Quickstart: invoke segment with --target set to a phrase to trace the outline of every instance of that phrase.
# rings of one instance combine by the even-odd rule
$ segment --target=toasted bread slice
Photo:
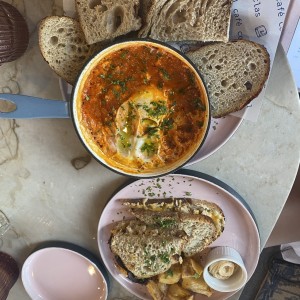
[[[184,247],[183,252],[187,257],[192,256],[202,251],[213,242],[216,238],[216,227],[212,220],[208,217],[203,215],[195,215],[191,214],[181,213],[180,218],[179,229],[183,230],[187,234],[188,238],[188,242]]]
[[[211,218],[216,227],[216,231],[214,239],[218,238],[224,230],[225,226],[225,217],[223,212],[221,208],[216,204],[205,200],[193,199],[187,199],[189,200],[185,202],[181,202],[181,206],[177,208],[178,211],[186,213],[191,213],[197,215],[203,215],[208,217]]]
[[[112,231],[110,242],[110,246],[111,250],[116,256],[120,258],[125,267],[136,277],[140,279],[149,278],[164,272],[170,268],[173,264],[178,262],[183,248],[187,241],[186,234],[182,231],[175,229],[176,230],[163,229],[159,226],[148,226],[142,221],[136,219],[134,220],[130,220],[118,222]]]
[[[214,43],[203,46],[196,50],[186,53],[188,57],[192,60],[200,72],[207,87],[209,97],[211,105],[211,113],[214,118],[223,117],[233,112],[240,110],[250,103],[253,99],[259,95],[269,75],[270,67],[270,60],[269,55],[265,47],[257,43],[246,40],[239,40],[226,43]]]
[[[229,35],[230,13],[232,0],[188,0],[183,0],[177,1],[173,0],[169,1],[165,0],[153,0],[147,13],[146,22],[145,21],[142,28],[139,32],[139,37],[149,37],[164,41],[179,41],[186,40],[209,41],[228,41]]]
[[[165,215],[168,212],[178,212],[199,215],[204,215],[212,219],[215,225],[216,229],[214,240],[215,239],[220,236],[224,229],[225,225],[225,217],[223,212],[221,208],[217,205],[215,203],[204,200],[195,199],[189,198],[171,198],[155,199],[140,198],[136,199],[125,199],[121,200],[124,205],[130,208],[133,214],[138,215],[136,209],[141,209],[141,213],[143,210],[157,212],[163,212]]]
[[[141,25],[141,20],[138,15],[139,5],[139,0],[121,0],[116,2],[111,0],[94,1],[86,0],[76,0],[76,9],[79,16],[80,23],[88,44],[92,44],[98,42],[112,39],[118,36],[140,29]]]
[[[85,63],[93,54],[103,48],[103,46],[98,44],[90,46],[86,43],[85,38],[78,21],[69,17],[50,16],[43,19],[40,24],[39,29],[39,44],[40,50],[44,58],[49,65],[55,72],[59,76],[72,85],[75,83],[77,77]]]
[[[163,229],[172,231],[177,230],[181,230],[185,232],[188,238],[186,243],[183,249],[183,253],[187,256],[191,256],[195,254],[200,252],[215,240],[216,234],[216,227],[212,219],[206,216],[199,214],[173,212],[173,211],[158,212],[154,211],[136,208],[130,210],[133,215],[145,223],[150,226],[157,226]]]
[[[201,200],[195,200],[184,198],[171,198],[167,199],[147,199],[124,200],[124,205],[129,206],[132,214],[140,220],[149,225],[161,226],[159,227],[164,228],[183,230],[188,235],[188,240],[183,250],[184,256],[191,256],[202,251],[204,249],[209,245],[220,235],[224,228],[225,220],[223,212],[216,204]]]

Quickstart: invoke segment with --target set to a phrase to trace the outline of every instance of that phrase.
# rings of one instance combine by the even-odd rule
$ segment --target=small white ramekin
[[[229,247],[225,247],[217,247],[213,249],[208,253],[205,264],[203,275],[205,282],[213,289],[217,291],[224,292],[231,292],[236,291],[243,287],[247,281],[247,271],[245,267],[244,263],[239,253],[234,249]],[[227,279],[218,279],[212,276],[209,272],[209,268],[212,264],[221,261],[225,261],[230,261],[234,263],[239,267],[237,271],[235,271],[233,275]]]

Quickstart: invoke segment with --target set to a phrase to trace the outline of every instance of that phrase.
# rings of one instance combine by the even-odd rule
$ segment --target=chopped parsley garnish
[[[158,128],[156,127],[147,127],[146,130],[146,134],[147,132],[148,136],[157,136],[158,130]]]
[[[114,88],[112,91],[116,98],[119,99],[121,94],[119,90],[118,92],[118,90]]]
[[[206,109],[205,105],[203,104],[200,98],[195,98],[194,100],[193,98],[193,103],[195,107],[196,108],[202,110],[200,111],[205,111]]]
[[[133,102],[129,101],[128,103],[130,108],[133,109],[135,108],[135,106]]]
[[[119,134],[120,140],[123,147],[123,148],[127,149],[125,148],[129,148],[131,147],[131,143],[121,134]]]
[[[126,122],[127,124],[127,126],[130,130],[131,133],[132,126],[132,122],[136,117],[135,108],[134,104],[130,101],[127,103],[129,104],[129,108]]]
[[[120,86],[122,94],[123,93],[128,90],[127,89],[126,83],[129,81],[133,80],[132,76],[124,79],[113,78],[113,74],[107,74],[109,75],[103,74],[99,74],[98,76],[103,79],[107,79],[105,80],[112,85],[115,85]],[[112,64],[110,67],[112,68],[110,69],[114,69],[116,66]]]
[[[166,72],[168,71],[163,68],[160,68],[159,70],[163,76],[164,79],[166,80],[170,80],[170,76],[168,72]]]
[[[157,145],[153,144],[155,143],[150,142],[148,143],[146,142],[142,145],[141,150],[143,152],[147,152],[148,155],[150,155],[156,152],[157,150]]]
[[[110,67],[111,70],[113,70],[117,67],[116,66],[115,64],[111,64]]]
[[[176,224],[176,220],[172,219],[168,219],[162,220],[158,218],[156,221],[156,222],[160,227],[165,228],[169,228]]]
[[[163,84],[160,80],[157,84],[158,89],[162,89],[163,88]]]
[[[127,50],[122,50],[122,52],[120,56],[123,60],[124,59],[127,57],[129,51]]]
[[[199,128],[202,128],[204,124],[204,122],[203,121],[199,121],[197,124]]]
[[[168,109],[165,104],[165,102],[160,100],[160,101],[157,102],[153,101],[149,103],[153,106],[152,107],[146,106],[148,105],[143,105],[143,109],[147,112],[149,116],[154,117],[159,117],[159,116],[167,114],[168,110]]]
[[[164,119],[161,124],[160,127],[163,130],[169,130],[173,128],[174,120],[170,118],[171,119]]]
[[[161,259],[159,260],[163,261],[165,263],[169,263],[170,261],[170,259],[168,253],[162,253],[157,256]]]
[[[191,85],[195,85],[195,77],[194,73],[192,73],[189,69],[188,71],[188,75],[189,81]]]
[[[150,255],[150,259],[153,263],[155,261],[156,257],[157,256],[153,255],[151,257]]]
[[[118,85],[121,86],[122,90],[125,90],[126,88],[126,82],[125,81],[117,80],[113,80],[110,82],[114,85]]]

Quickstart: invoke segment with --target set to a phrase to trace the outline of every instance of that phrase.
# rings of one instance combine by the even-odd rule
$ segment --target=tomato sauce
[[[106,55],[101,60],[92,70],[86,79],[81,94],[80,117],[82,125],[88,133],[90,141],[99,148],[99,155],[111,165],[125,171],[134,173],[149,172],[156,168],[162,168],[181,159],[205,134],[209,112],[205,91],[201,86],[193,70],[183,61],[178,57],[158,46],[145,44],[133,44]]]

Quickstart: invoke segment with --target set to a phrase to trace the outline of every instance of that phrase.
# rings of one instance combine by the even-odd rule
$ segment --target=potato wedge
[[[166,295],[169,287],[169,285],[164,283],[158,282],[157,283],[158,287],[161,292],[165,295]]]
[[[148,291],[151,296],[154,300],[163,300],[165,297],[165,295],[161,290],[159,286],[155,281],[151,280],[149,280],[146,285]]]
[[[212,292],[210,288],[206,283],[203,278],[203,276],[202,276],[198,278],[189,277],[185,278],[183,278],[182,283],[182,287],[193,292],[205,295],[209,297],[212,295]]]
[[[176,265],[171,266],[171,268],[165,272],[161,274],[158,275],[158,279],[160,283],[171,284],[178,283],[181,278],[181,265],[179,264],[174,264]]]
[[[203,272],[203,267],[193,259],[191,258],[185,258],[182,265],[182,278],[187,278],[194,277],[196,278],[201,276]]]
[[[178,284],[176,284],[178,283],[170,285],[170,286],[168,290],[167,297],[174,299],[189,299],[188,297],[192,296],[191,292],[185,289]],[[171,298],[174,297],[176,298]]]

